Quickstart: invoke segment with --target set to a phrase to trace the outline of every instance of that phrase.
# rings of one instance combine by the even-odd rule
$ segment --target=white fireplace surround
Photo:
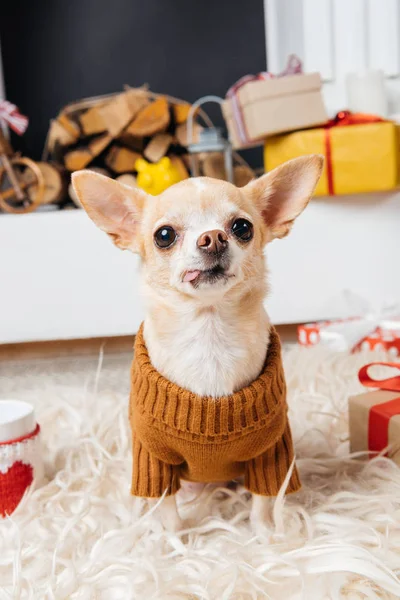
[[[135,333],[145,312],[139,295],[138,259],[131,254],[117,250],[102,232],[96,229],[82,210],[0,216],[0,343],[114,336]],[[398,264],[400,253],[400,195],[396,193],[317,199],[312,201],[287,239],[273,242],[267,250],[270,272],[271,294],[266,304],[274,323],[292,323],[341,316],[353,310],[344,303],[343,291],[349,290],[368,300],[375,309],[400,299],[400,282]],[[325,81],[324,95],[331,114],[343,106],[343,71],[378,66],[384,69],[390,94],[392,111],[398,111],[399,86],[398,15],[397,0],[303,0],[265,0],[266,13],[267,49],[270,69],[277,72],[282,68],[287,54],[294,51],[304,59],[306,70],[321,70]],[[346,19],[339,19],[341,9],[346,13]],[[0,62],[0,98],[2,93]]]
[[[138,259],[133,255],[115,248],[105,234],[97,229],[82,210],[23,215],[0,215],[0,342],[5,343],[28,341],[125,335],[135,333],[144,313],[139,293]],[[287,239],[274,241],[267,249],[272,293],[266,305],[274,323],[293,323],[343,315],[347,308],[341,293],[348,290],[369,300],[374,308],[400,298],[400,280],[397,267],[400,247],[400,198],[397,194],[379,196],[351,197],[314,200],[299,219]]]

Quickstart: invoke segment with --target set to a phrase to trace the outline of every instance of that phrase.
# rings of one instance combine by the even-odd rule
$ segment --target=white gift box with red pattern
[[[43,477],[43,466],[40,442],[40,428],[35,419],[33,408],[30,404],[16,400],[0,400],[0,518],[12,514],[28,489],[34,481],[38,483]]]
[[[391,356],[396,357],[400,356],[400,316],[392,319],[380,319],[378,327],[370,318],[356,317],[345,319],[310,323],[298,326],[298,342],[304,346],[312,346],[320,344],[341,351],[380,350],[387,351]]]

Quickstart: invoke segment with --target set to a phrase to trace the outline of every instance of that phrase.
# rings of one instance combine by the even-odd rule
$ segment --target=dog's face
[[[241,189],[229,183],[208,178],[193,178],[178,183],[154,198],[137,189],[129,188],[113,180],[90,171],[81,171],[73,174],[73,184],[80,201],[93,221],[112,238],[117,246],[139,253],[142,257],[144,279],[151,291],[165,296],[178,294],[208,303],[216,302],[233,288],[250,290],[255,283],[264,280],[264,266],[263,251],[265,244],[276,237],[283,237],[288,233],[294,220],[304,209],[310,198],[321,174],[323,160],[319,155],[292,160]]]
[[[213,301],[227,293],[229,289],[250,278],[262,266],[257,264],[257,257],[262,255],[264,233],[260,216],[251,200],[236,187],[225,182],[204,178],[188,179],[170,188],[158,197],[149,199],[146,203],[141,231],[141,250],[146,278],[153,287],[176,291],[195,298]]]

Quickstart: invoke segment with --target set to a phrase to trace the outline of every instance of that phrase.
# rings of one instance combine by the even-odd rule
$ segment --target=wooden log
[[[76,142],[76,138],[67,131],[57,120],[53,120],[50,125],[47,143],[49,151],[53,152],[56,146],[59,145],[63,147],[74,144]]]
[[[130,135],[134,137],[139,137],[150,136],[160,132],[165,131],[170,121],[169,106],[166,97],[159,97],[159,98],[141,110],[138,114],[126,129],[125,131]]]
[[[255,174],[251,168],[244,165],[236,165],[234,168],[234,182],[237,187],[243,187],[255,178]]]
[[[100,106],[94,106],[90,108],[85,112],[80,115],[79,119],[84,135],[91,135],[103,132],[106,130],[106,126],[100,110]]]
[[[197,123],[193,123],[193,140],[188,140],[188,130],[187,123],[183,123],[176,128],[175,132],[175,136],[179,144],[185,147],[189,144],[187,142],[194,143],[198,142],[200,133],[203,129],[203,127]]]
[[[37,164],[43,176],[45,183],[45,188],[44,195],[41,202],[42,204],[59,203],[65,198],[67,189],[67,179],[65,171],[60,166],[45,162],[38,162]]]
[[[131,108],[125,93],[118,95],[108,103],[98,109],[102,120],[108,133],[113,137],[117,136],[127,125],[131,121],[133,117]]]
[[[201,166],[202,172],[204,176],[217,179],[226,180],[226,176],[223,155],[217,152],[213,152],[211,153],[207,153],[201,161]]]
[[[187,103],[180,103],[178,104],[174,104],[173,107],[173,111],[175,123],[178,125],[182,124],[186,122],[191,108],[191,104]]]
[[[106,126],[106,129],[112,137],[116,137],[132,120],[140,111],[145,109],[149,102],[147,95],[143,91],[127,90],[99,109],[102,118]]]
[[[137,181],[135,176],[129,173],[125,173],[117,177],[116,178],[117,181],[127,186],[127,187],[134,188],[138,187],[137,185]]]
[[[58,203],[65,198],[67,187],[67,177],[64,169],[58,165],[45,162],[37,162],[36,165],[39,169],[42,175],[44,182],[44,188],[43,193],[41,196],[40,204]],[[29,196],[32,201],[36,202],[38,192],[38,188],[35,184],[35,179],[32,172],[30,170],[26,170],[21,177],[21,181],[30,187]]]
[[[93,159],[93,156],[91,152],[88,147],[83,147],[67,152],[64,157],[64,163],[67,170],[72,172],[78,170],[84,169]]]
[[[90,164],[94,158],[95,158],[112,142],[112,137],[107,134],[103,134],[92,140],[88,145],[67,152],[64,156],[64,164],[68,171],[81,170]]]
[[[189,173],[182,158],[177,156],[169,156],[170,160],[173,165],[178,171],[182,179],[186,179],[189,178]]]
[[[138,113],[142,109],[149,104],[148,94],[142,90],[128,90],[119,94],[107,102],[103,102],[90,108],[79,116],[79,120],[85,135],[90,135],[107,131],[112,137],[116,137]]]
[[[138,113],[151,103],[151,99],[146,89],[134,89],[128,88],[125,92],[125,96],[131,112],[131,117],[132,119],[138,115]]]
[[[130,135],[126,128],[116,139],[117,141],[133,150],[138,152],[142,152],[144,147],[144,137],[137,137]]]
[[[72,183],[69,183],[68,188],[68,196],[77,207],[81,208],[82,206],[78,198],[73,187]]]
[[[93,158],[97,157],[100,153],[104,151],[108,145],[112,142],[112,136],[108,134],[103,134],[94,139],[89,143],[88,147],[93,157]]]
[[[57,118],[58,123],[68,132],[75,142],[79,139],[80,135],[80,130],[78,124],[76,123],[63,112],[61,112]]]
[[[105,159],[105,163],[110,169],[116,173],[123,173],[135,170],[135,165],[137,160],[142,155],[127,148],[126,148],[113,145],[109,150]]]
[[[173,136],[169,134],[164,133],[160,133],[155,135],[148,144],[145,149],[144,154],[145,158],[151,162],[155,163],[159,161],[162,157],[166,155],[169,147],[173,140]]]

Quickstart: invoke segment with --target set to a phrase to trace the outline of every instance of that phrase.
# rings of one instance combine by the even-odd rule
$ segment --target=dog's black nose
[[[212,230],[206,232],[199,236],[197,243],[198,248],[208,253],[216,254],[220,254],[227,248],[228,244],[228,238],[226,234],[223,230]]]

